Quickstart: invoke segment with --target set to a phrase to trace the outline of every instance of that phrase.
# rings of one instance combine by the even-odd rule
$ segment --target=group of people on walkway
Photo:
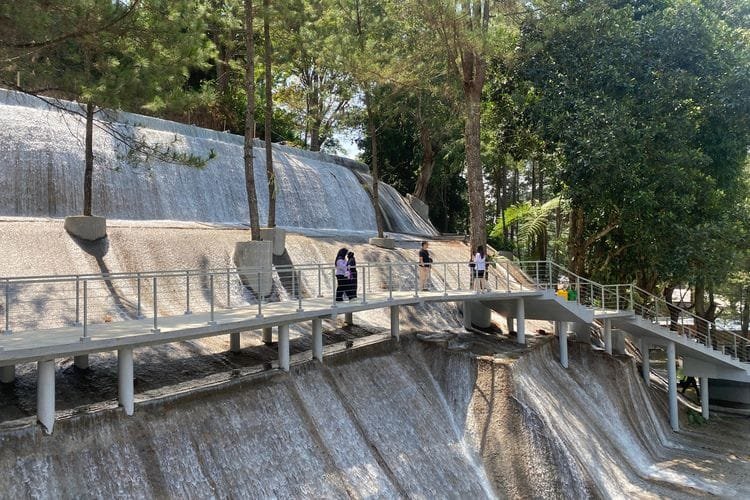
[[[346,298],[350,301],[357,298],[358,281],[356,260],[354,254],[346,248],[340,248],[335,259],[335,272],[337,283],[335,295],[335,301],[340,302]],[[487,257],[484,247],[480,244],[470,260],[469,265],[471,272],[472,288],[479,293],[489,292],[487,285]],[[431,279],[431,272],[433,260],[430,253],[428,241],[422,241],[418,255],[418,289],[428,292]]]
[[[339,302],[343,301],[345,296],[350,301],[357,298],[358,281],[356,260],[354,253],[345,248],[341,248],[337,253],[335,261],[335,273],[337,282],[336,291],[336,301]]]

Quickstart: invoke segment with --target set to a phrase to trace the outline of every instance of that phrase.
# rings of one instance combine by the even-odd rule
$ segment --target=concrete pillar
[[[8,384],[13,382],[15,378],[15,366],[13,365],[6,366],[0,367],[0,383]]]
[[[268,345],[272,344],[273,340],[272,339],[272,334],[273,330],[272,327],[266,327],[262,329],[262,339],[265,344]]]
[[[514,325],[514,318],[510,315],[509,314],[506,318],[506,324],[508,332],[509,333],[514,331],[515,330]]]
[[[612,341],[611,320],[605,318],[604,323],[603,333],[605,350],[608,354],[612,355]]]
[[[567,327],[567,323],[557,321],[559,322],[555,322],[555,326],[556,332],[559,338],[560,362],[564,368],[568,368],[569,364],[568,358]]]
[[[322,318],[314,318],[312,321],[313,350],[313,358],[321,362],[323,361],[323,347],[322,324]]]
[[[646,384],[650,386],[650,345],[646,339],[641,338],[640,343],[640,348],[642,356],[642,376]]]
[[[524,300],[521,298],[517,299],[516,313],[517,323],[516,327],[517,335],[517,343],[522,344],[526,344],[525,333],[525,309]]]
[[[353,313],[349,312],[345,313],[345,324],[350,326],[354,324],[353,319]]]
[[[626,353],[625,332],[621,330],[615,330],[611,332],[613,353],[616,355],[625,355]]]
[[[701,377],[700,380],[701,404],[701,410],[703,418],[707,420],[709,419],[709,388],[708,377]]]
[[[37,387],[37,418],[44,428],[45,433],[52,435],[55,417],[55,365],[54,360],[48,360],[44,361],[39,361],[37,369],[38,376]]]
[[[464,301],[462,304],[463,324],[464,328],[468,329],[472,329],[471,314],[471,309],[469,301]]]
[[[238,353],[241,351],[240,332],[234,332],[230,334],[230,352],[234,353]]]
[[[89,354],[86,354],[82,355],[74,356],[74,364],[76,368],[83,370],[85,370],[89,368]]]
[[[134,383],[133,360],[133,351],[129,348],[118,349],[118,395],[119,403],[124,409],[125,413],[129,416],[133,415],[134,409]]]
[[[399,306],[390,306],[390,319],[391,337],[399,340],[400,326],[399,310]]]
[[[679,430],[677,392],[676,365],[676,350],[674,342],[670,341],[667,345],[667,358],[668,380],[668,389],[669,411],[670,425],[675,432]]]
[[[288,372],[290,365],[289,336],[289,325],[278,325],[278,344],[279,366],[281,370]]]

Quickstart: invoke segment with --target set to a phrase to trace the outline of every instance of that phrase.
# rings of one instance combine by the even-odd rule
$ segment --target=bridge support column
[[[241,350],[240,332],[234,332],[230,334],[230,352],[235,353],[239,353]]]
[[[353,318],[353,313],[349,312],[348,312],[346,313],[345,314],[345,325],[350,325],[348,326],[354,325]]]
[[[702,417],[707,420],[709,419],[709,388],[708,377],[700,377],[701,406]]]
[[[45,433],[52,435],[55,417],[55,365],[54,360],[46,360],[37,362],[37,418],[44,428]]]
[[[323,347],[322,324],[322,318],[314,318],[312,321],[313,352],[313,359],[323,362]]]
[[[640,343],[640,349],[642,357],[642,376],[647,386],[650,385],[650,345],[645,338],[641,338]]]
[[[612,338],[611,319],[605,319],[604,322],[603,334],[605,350],[608,354],[612,355]]]
[[[273,338],[272,334],[273,330],[272,327],[264,327],[262,330],[262,339],[265,344],[268,345],[272,344],[273,340]]]
[[[133,353],[132,349],[124,348],[118,350],[118,397],[120,406],[122,406],[127,416],[132,416],[134,412],[134,387],[133,364]]]
[[[289,335],[289,325],[278,325],[278,344],[279,366],[281,370],[288,372],[290,367]]]
[[[669,409],[670,425],[674,431],[678,431],[679,429],[677,390],[676,367],[676,352],[675,343],[671,341],[667,345],[667,359],[668,381],[668,393]]]
[[[516,314],[516,321],[517,343],[522,344],[526,344],[525,333],[525,307],[524,300],[521,298],[517,299]]]
[[[465,329],[472,329],[471,314],[471,309],[470,305],[468,301],[463,301],[461,305],[462,313],[463,325]]]
[[[390,321],[391,337],[399,340],[400,329],[399,306],[390,306]],[[465,307],[465,302],[464,305],[464,315],[466,310]]]
[[[83,370],[85,370],[89,368],[89,354],[86,354],[82,355],[74,356],[74,364],[76,368]]]
[[[559,338],[560,362],[562,367],[567,369],[569,365],[568,356],[568,344],[567,340],[568,336],[567,331],[567,323],[565,322],[556,321],[555,326],[556,332]]]
[[[13,382],[15,378],[15,366],[13,365],[6,366],[0,367],[0,383],[8,384]]]

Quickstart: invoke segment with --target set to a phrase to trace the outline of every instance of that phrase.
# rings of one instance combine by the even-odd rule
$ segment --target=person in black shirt
[[[356,260],[353,252],[350,251],[347,256],[347,264],[349,272],[349,279],[346,294],[350,301],[357,298],[358,280],[358,276],[356,264]]]
[[[431,263],[433,262],[428,249],[428,242],[424,240],[421,244],[421,248],[419,252],[419,289],[427,292],[427,285],[431,276]]]

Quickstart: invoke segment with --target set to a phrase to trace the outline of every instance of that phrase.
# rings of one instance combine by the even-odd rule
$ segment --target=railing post
[[[444,268],[443,272],[444,292],[444,296],[448,296],[448,285],[447,280],[448,282],[447,267],[447,263],[442,264]]]
[[[631,283],[629,293],[629,309],[635,312],[634,305],[634,287]]]
[[[12,332],[10,328],[10,317],[9,313],[10,309],[10,280],[6,278],[5,283],[5,308],[4,306],[5,312],[5,324],[4,335],[10,335]]]
[[[393,291],[393,284],[392,267],[392,263],[388,263],[388,282],[389,296],[388,301],[392,301],[393,299],[392,293]]]
[[[209,291],[210,313],[210,318],[208,324],[211,325],[216,325],[215,318],[215,312],[214,289],[214,274],[209,271]]]
[[[188,315],[191,314],[190,305],[190,272],[186,270],[186,309],[184,314]]]
[[[659,309],[658,298],[656,298],[654,302],[655,314],[655,320],[657,325],[659,325]]]
[[[589,296],[591,304],[590,304],[592,308],[595,308],[594,299],[594,293],[593,282],[590,282],[589,289],[590,287],[590,294]]]
[[[261,318],[263,317],[262,310],[262,303],[261,280],[261,271],[258,271],[257,276],[257,280],[256,297],[258,304],[258,311],[256,317]]]
[[[576,303],[580,305],[581,303],[581,295],[580,280],[580,276],[576,275]]]
[[[535,261],[535,280],[538,286],[541,282],[541,281],[539,273],[539,261]]]
[[[296,294],[295,295],[296,285],[296,274],[294,269],[292,266],[291,270],[292,280],[292,288],[291,292],[292,298],[294,298]]]
[[[737,350],[737,335],[733,334],[733,356],[736,360],[737,359],[739,358]]]
[[[75,323],[76,326],[80,326],[81,322],[80,321],[80,278],[77,274],[75,283],[76,289],[75,318],[76,316]]]
[[[298,305],[297,312],[301,312],[303,311],[302,302],[302,297],[300,283],[301,285],[302,278],[300,274],[300,277],[296,280],[297,282],[297,288],[296,286]],[[294,277],[297,273],[293,271],[293,275]]]
[[[142,316],[141,297],[141,277],[139,272],[136,276],[137,280],[137,312],[136,316],[139,320]]]
[[[505,267],[506,275],[506,288],[508,293],[510,293],[511,289],[510,284],[510,276],[509,263],[506,259]]]
[[[456,264],[457,272],[457,290],[460,291],[461,291],[461,285],[460,270],[461,268],[459,263]]]
[[[604,286],[601,286],[601,306],[602,310],[604,310],[606,309],[605,304],[605,290]]]
[[[419,277],[418,264],[415,263],[414,266],[415,283],[414,292],[414,296],[417,297],[419,296],[418,290],[419,286]]]
[[[321,264],[317,264],[318,278],[318,298],[323,297],[322,292],[322,268]]]
[[[157,278],[155,275],[153,278],[153,324],[152,333],[159,333],[160,331],[158,327],[158,314],[157,291]]]
[[[226,293],[227,305],[227,309],[231,309],[231,292],[230,269],[228,266],[226,269]]]
[[[366,292],[367,294],[367,283],[369,283],[370,276],[370,272],[369,271],[370,267],[368,263],[365,269],[367,269],[367,272],[362,275],[363,276],[362,289],[362,303],[365,304],[367,303]]]
[[[705,320],[707,324],[706,327],[707,328],[706,345],[709,348],[713,349],[712,343],[711,340],[711,324],[706,320]]]
[[[337,284],[336,271],[335,266],[332,270],[332,277],[333,279],[332,284],[333,285],[332,292],[333,290],[332,297],[332,308],[336,308],[337,306],[336,300],[337,290]]]
[[[615,285],[616,303],[616,310],[619,311],[620,309],[620,302],[619,285]]]
[[[371,268],[369,264],[369,262],[366,267],[367,271],[367,277],[366,284],[370,285],[372,281],[371,280]]]

